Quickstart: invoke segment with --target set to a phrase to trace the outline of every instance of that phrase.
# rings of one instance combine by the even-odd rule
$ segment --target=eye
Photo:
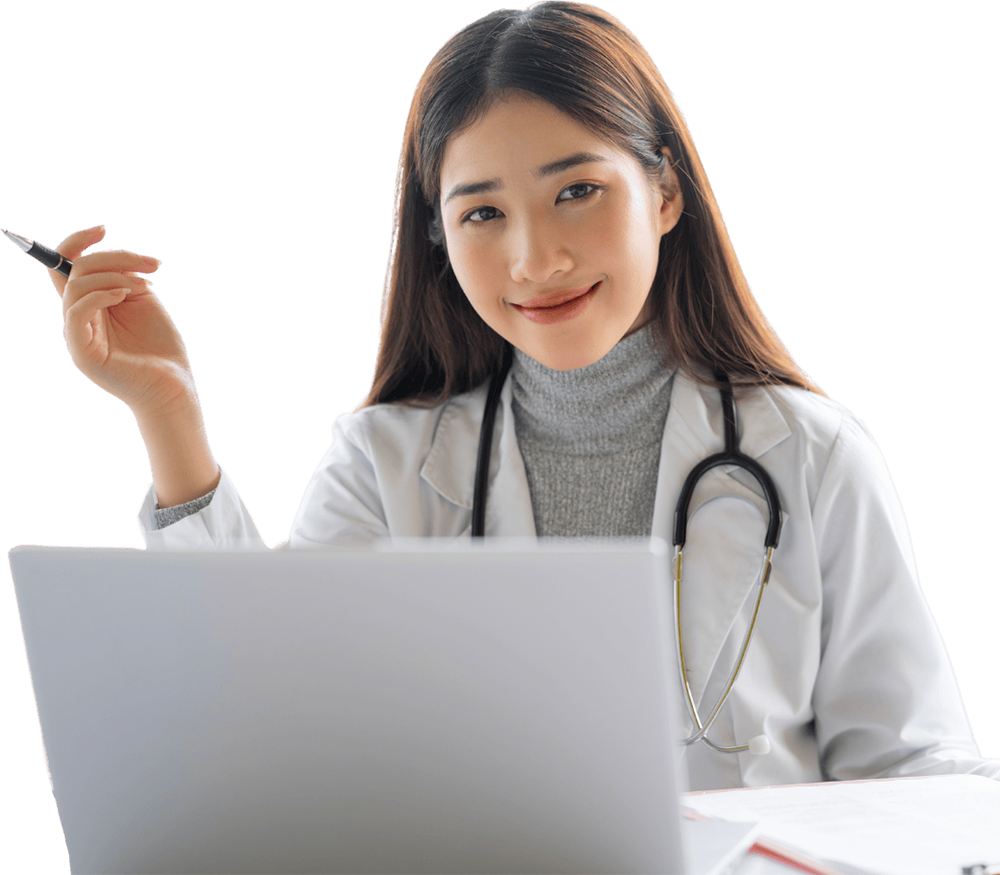
[[[588,200],[591,196],[602,189],[604,185],[595,185],[591,182],[575,182],[571,185],[568,185],[560,192],[560,197],[555,202],[560,203],[569,203]],[[484,212],[488,214],[491,210],[495,213],[501,212],[495,207],[477,207],[470,211],[461,219],[461,224],[484,225],[490,222],[492,218],[482,219],[473,219],[472,217]],[[561,195],[574,189],[590,189],[577,197],[562,198]]]
[[[476,207],[471,213],[467,213],[462,220],[463,226],[466,222],[470,222],[474,225],[485,225],[490,219],[473,219],[472,217],[479,213],[492,211],[497,212],[497,207]]]
[[[588,188],[592,190],[583,193],[580,197],[567,198],[567,200],[577,201],[581,201],[585,200],[593,194],[597,189],[599,187],[588,182],[575,182],[571,185],[567,185],[559,194],[575,188]]]

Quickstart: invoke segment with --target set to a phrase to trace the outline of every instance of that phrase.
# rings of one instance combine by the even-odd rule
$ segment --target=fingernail
[[[103,225],[98,225],[88,229],[88,233],[93,232],[99,231],[103,231],[106,227]]]
[[[143,256],[143,260],[149,265],[158,267],[162,262],[159,260],[151,257],[147,257]]]

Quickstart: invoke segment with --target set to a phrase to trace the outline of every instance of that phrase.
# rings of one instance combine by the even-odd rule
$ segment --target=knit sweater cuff
[[[216,490],[214,489],[206,495],[183,504],[165,508],[156,507],[153,513],[156,530],[162,529],[184,518],[201,510],[209,505]]]

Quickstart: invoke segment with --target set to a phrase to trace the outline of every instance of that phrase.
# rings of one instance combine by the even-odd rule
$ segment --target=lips
[[[513,305],[519,308],[536,309],[545,309],[558,306],[582,296],[594,288],[593,286],[580,289],[563,292],[552,295],[543,296],[515,305]]]
[[[559,295],[551,295],[545,303],[563,298],[563,303],[545,307],[527,307],[515,304],[514,307],[525,319],[538,325],[554,325],[574,319],[585,310],[601,285],[600,280],[581,294],[577,292],[564,292]]]

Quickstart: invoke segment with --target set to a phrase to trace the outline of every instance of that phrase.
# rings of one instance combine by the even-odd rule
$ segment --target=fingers
[[[54,249],[71,262],[76,261],[84,250],[102,240],[105,235],[105,226],[97,226],[87,230],[76,232],[68,237]],[[59,294],[63,294],[68,279],[51,268],[49,272],[50,277]]]
[[[67,310],[83,297],[103,289],[150,289],[150,281],[143,276],[135,276],[135,274],[109,270],[96,273],[82,273],[77,276],[75,263],[63,297],[63,311]]]
[[[71,278],[88,274],[110,271],[121,272],[140,272],[147,273],[155,271],[161,263],[158,259],[143,256],[130,252],[118,250],[119,251],[103,251],[83,256],[75,260],[71,273]]]
[[[120,289],[127,289],[131,292],[150,289],[149,281],[145,277],[111,271],[84,274],[77,277],[75,263],[62,298],[63,322],[68,321],[70,312],[82,301],[94,300],[83,308],[90,313],[86,321],[93,319],[98,309],[109,305],[104,292],[116,292]],[[115,304],[120,303],[124,296],[120,295],[117,299],[109,302]]]
[[[155,271],[160,264],[159,260],[124,251],[108,251],[82,255],[84,251],[102,240],[105,235],[104,225],[74,233],[65,239],[55,250],[73,263],[69,282],[81,276],[88,274],[112,272],[122,274],[133,272],[141,272],[146,273]],[[50,276],[60,296],[65,293],[68,280],[56,271],[49,270]],[[118,286],[125,285],[119,281]]]
[[[94,337],[94,326],[93,322],[99,311],[121,302],[132,289],[126,288],[100,289],[84,296],[66,310],[64,324],[64,335],[67,345],[76,364],[84,370],[84,354]]]

